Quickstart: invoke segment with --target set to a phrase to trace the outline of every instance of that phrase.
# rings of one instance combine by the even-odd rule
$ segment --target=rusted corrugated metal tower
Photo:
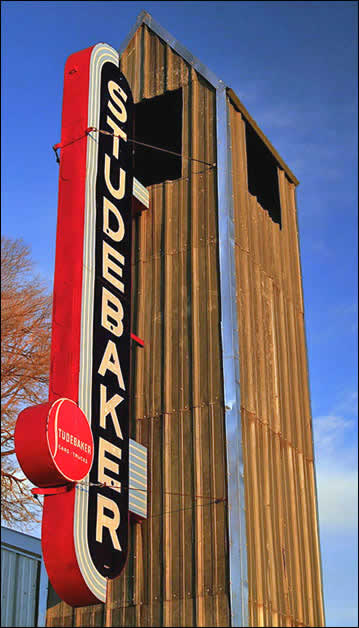
[[[143,12],[121,50],[121,68],[130,83],[136,104],[136,140],[182,153],[182,159],[138,146],[136,152],[137,177],[149,187],[151,208],[136,219],[134,231],[133,327],[146,343],[144,351],[137,351],[133,366],[132,437],[149,449],[149,520],[132,525],[131,552],[125,573],[111,583],[107,605],[74,610],[63,603],[49,599],[48,626],[324,626],[324,621],[312,432],[295,193],[298,182],[235,95],[147,14]]]

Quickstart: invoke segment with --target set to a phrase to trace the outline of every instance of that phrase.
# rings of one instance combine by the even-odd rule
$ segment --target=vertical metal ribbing
[[[221,307],[221,325],[226,436],[228,507],[229,565],[230,587],[231,626],[248,626],[248,592],[244,482],[244,467],[242,445],[241,409],[240,400],[240,374],[236,293],[234,222],[234,215],[232,181],[232,156],[229,117],[225,84],[221,82],[216,91],[217,156],[218,213],[219,229],[219,256]]]
[[[200,282],[199,219],[200,211],[199,202],[198,179],[193,175],[196,171],[193,161],[190,165],[191,170],[190,189],[191,199],[190,203],[191,219],[191,313],[191,347],[192,367],[191,396],[192,416],[193,460],[194,464],[193,495],[203,495],[203,420],[200,407],[201,401],[201,385],[199,369],[201,356],[200,345]],[[204,517],[203,508],[196,507],[194,513],[195,546],[194,550],[195,562],[195,570],[194,574],[195,584],[196,626],[205,626],[206,608],[204,594],[204,583],[205,579],[204,566]],[[200,99],[199,87],[194,70],[191,70],[191,103],[190,120],[191,140],[191,155],[199,155],[199,148],[198,114]]]
[[[219,240],[220,292],[222,317],[221,326],[224,392],[228,498],[229,504],[228,522],[230,593],[231,618],[229,623],[233,626],[248,626],[248,598],[246,536],[242,441],[239,380],[239,361],[234,240],[234,225],[232,187],[232,171],[229,122],[225,85],[182,46],[147,14],[142,14],[136,27],[143,23],[153,32],[164,41],[192,68],[205,78],[216,90],[216,100],[217,112],[216,123],[217,139]],[[203,597],[196,608],[196,625],[204,625],[206,608]],[[203,581],[204,566],[201,552],[197,549],[199,559],[195,576],[197,588]],[[196,538],[201,539],[203,535],[201,516],[195,520]],[[191,603],[192,598],[188,597],[184,606],[185,615],[192,615]],[[192,270],[196,275],[198,251],[191,258]],[[194,489],[197,494],[201,494],[201,477],[199,473]],[[198,319],[198,297],[194,289],[196,304],[194,308],[194,320]],[[197,438],[201,436],[201,426],[196,418],[195,431]],[[186,595],[190,595],[192,583],[187,582],[185,587]],[[199,356],[199,348],[195,341],[191,348]],[[197,455],[197,470],[201,469],[201,456]],[[191,381],[196,390],[200,384]],[[194,437],[193,446],[198,441]],[[151,97],[145,91],[144,96]],[[126,43],[120,50],[125,49]]]

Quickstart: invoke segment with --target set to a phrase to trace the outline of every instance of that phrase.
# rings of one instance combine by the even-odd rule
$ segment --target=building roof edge
[[[243,116],[253,128],[273,155],[282,169],[283,169],[290,181],[297,186],[300,182],[298,180],[284,161],[269,140],[249,113],[243,104],[235,93],[232,89],[227,87],[227,93],[228,97],[233,105],[238,109]]]
[[[138,16],[135,24],[128,35],[118,50],[120,57],[138,29],[142,24],[146,25],[179,55],[199,73],[216,89],[224,84],[207,66],[202,63],[184,46],[155,20],[148,12],[142,11]]]
[[[210,83],[216,89],[226,89],[228,97],[232,104],[237,108],[259,136],[270,151],[291,182],[296,186],[300,183],[269,140],[249,113],[234,91],[230,88],[210,70],[207,66],[202,63],[184,46],[155,20],[147,11],[143,10],[138,16],[133,27],[118,50],[120,57],[139,28],[144,24],[169,46]]]

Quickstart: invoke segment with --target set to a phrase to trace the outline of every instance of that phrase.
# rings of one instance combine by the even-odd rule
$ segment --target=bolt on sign
[[[39,488],[32,491],[44,495],[42,530],[43,555],[50,581],[60,597],[73,607],[105,602],[107,581],[119,575],[127,562],[129,529],[129,397],[130,375],[131,234],[133,197],[145,210],[148,206],[148,192],[133,176],[130,142],[133,130],[133,99],[129,85],[120,70],[118,53],[106,44],[100,44],[69,56],[65,68],[62,122],[60,169],[49,402],[23,411],[18,418],[15,433],[15,446],[19,462],[25,474]],[[136,510],[137,518],[146,509]]]

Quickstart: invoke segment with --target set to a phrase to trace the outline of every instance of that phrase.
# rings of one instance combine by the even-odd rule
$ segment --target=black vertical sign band
[[[99,128],[122,137],[118,138],[100,133],[93,141],[99,141],[96,189],[95,271],[93,339],[92,402],[92,427],[94,442],[94,460],[90,475],[90,482],[103,484],[107,486],[90,486],[89,493],[88,526],[88,540],[90,552],[94,565],[103,576],[113,578],[119,575],[126,562],[128,547],[129,509],[129,398],[130,374],[131,234],[131,206],[133,182],[131,148],[125,137],[131,137],[133,122],[133,99],[128,83],[118,67],[109,62],[102,67],[101,84],[101,102]]]

